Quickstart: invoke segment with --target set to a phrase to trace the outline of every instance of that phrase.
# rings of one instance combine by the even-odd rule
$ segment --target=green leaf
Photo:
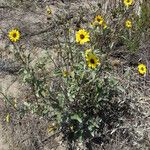
[[[72,116],[71,117],[72,120],[76,120],[80,123],[82,123],[82,120],[78,114],[75,114]]]
[[[32,105],[30,103],[24,102],[24,104],[26,107],[30,107]]]
[[[125,92],[125,89],[121,86],[117,86],[117,89],[121,91],[121,92]]]

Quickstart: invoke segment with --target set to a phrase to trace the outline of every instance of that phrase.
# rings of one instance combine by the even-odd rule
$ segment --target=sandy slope
[[[9,146],[4,140],[3,136],[2,136],[4,133],[2,129],[1,123],[0,125],[0,150],[9,150]],[[3,134],[2,135],[2,133],[3,133]]]

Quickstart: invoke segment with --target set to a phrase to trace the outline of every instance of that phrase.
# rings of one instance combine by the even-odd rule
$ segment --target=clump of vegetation
[[[58,41],[55,54],[45,48],[45,55],[33,65],[31,53],[27,53],[19,47],[21,40],[22,34],[17,28],[10,31],[8,36],[14,47],[14,53],[18,61],[21,62],[22,66],[20,73],[23,82],[30,87],[31,96],[21,105],[21,107],[14,102],[13,103],[5,97],[7,102],[6,105],[13,106],[21,117],[25,116],[29,112],[40,117],[42,117],[53,123],[48,131],[56,133],[60,131],[63,133],[65,140],[67,140],[70,145],[75,142],[78,141],[85,143],[90,143],[99,137],[99,144],[108,142],[123,124],[123,119],[133,115],[132,109],[130,106],[130,99],[126,98],[122,98],[122,96],[126,90],[114,73],[114,67],[111,58],[112,53],[117,49],[123,46],[123,50],[127,50],[127,54],[138,53],[141,39],[141,37],[147,39],[149,36],[147,32],[149,25],[147,20],[150,13],[147,8],[145,2],[141,3],[141,15],[136,15],[133,10],[133,6],[134,4],[132,0],[124,0],[122,4],[114,9],[111,14],[112,20],[105,18],[105,14],[100,14],[93,15],[93,20],[89,20],[87,25],[78,29],[71,29],[71,22],[68,27],[64,26],[64,31],[63,39],[57,39]],[[139,64],[136,67],[140,75],[144,78],[148,71],[147,64]],[[6,120],[9,124],[10,120],[10,115],[11,114],[7,113]],[[48,7],[49,14],[51,15],[52,11]],[[16,43],[19,41],[20,39],[20,43]]]

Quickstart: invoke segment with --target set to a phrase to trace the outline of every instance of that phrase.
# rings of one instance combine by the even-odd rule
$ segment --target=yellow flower
[[[95,26],[94,23],[96,22],[92,22],[88,25],[93,28]]]
[[[89,49],[85,51],[85,57],[87,58],[89,53],[91,52],[91,49]]]
[[[126,20],[125,24],[126,28],[132,28],[132,22],[130,20]]]
[[[71,131],[74,131],[74,126],[72,124],[70,127]]]
[[[100,15],[99,15],[95,17],[95,22],[98,22],[101,26],[103,24],[104,20]]]
[[[138,70],[141,75],[144,75],[147,71],[147,67],[143,64],[139,64],[138,66]]]
[[[128,6],[132,5],[133,1],[134,0],[124,0],[124,5],[128,7]]]
[[[47,15],[51,15],[52,13],[52,11],[50,7],[48,6],[46,6],[46,9]]]
[[[69,74],[70,73],[66,70],[63,71],[63,76],[66,78]]]
[[[20,38],[20,32],[16,29],[12,29],[14,30],[11,30],[8,34],[9,39],[13,42],[17,42]]]
[[[103,29],[106,29],[107,27],[107,25],[104,21],[103,25]]]
[[[11,114],[7,113],[6,118],[6,122],[9,123],[10,121],[10,115]]]
[[[81,44],[82,45],[87,42],[90,41],[89,37],[89,33],[84,30],[85,29],[80,29],[80,30],[76,32],[76,42]]]
[[[49,124],[47,129],[48,133],[55,131],[58,127],[58,124],[52,123],[53,124]]]
[[[98,66],[97,65],[101,64],[100,63],[100,62],[96,55],[91,52],[88,52],[86,58],[88,67],[94,69]]]
[[[64,78],[69,77],[74,78],[74,71],[72,70],[63,70],[63,72],[62,73]]]

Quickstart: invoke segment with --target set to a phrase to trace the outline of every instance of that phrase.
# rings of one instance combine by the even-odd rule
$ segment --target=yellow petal
[[[10,115],[11,114],[7,113],[6,118],[6,122],[9,123],[10,121]]]

